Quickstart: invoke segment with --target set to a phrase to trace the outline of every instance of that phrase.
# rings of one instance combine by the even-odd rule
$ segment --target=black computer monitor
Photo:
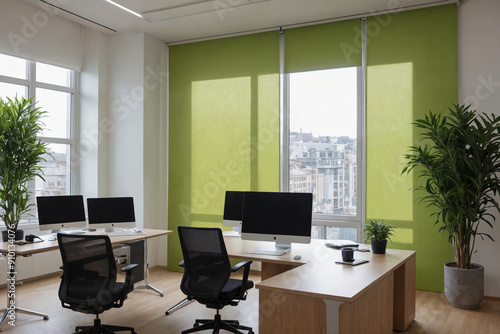
[[[133,197],[102,197],[98,198],[87,198],[87,208],[88,212],[89,228],[105,228],[107,232],[112,232],[115,227],[122,228],[132,228],[136,226],[135,217],[134,204]]]
[[[83,195],[66,195],[64,196],[40,196],[36,197],[39,227],[40,230],[52,230],[53,233],[59,232],[62,228],[69,228],[86,227],[86,222]]]
[[[241,229],[243,210],[243,201],[245,192],[241,191],[226,191],[225,196],[224,208],[223,215],[223,226],[231,226],[235,227],[239,230]]]
[[[312,207],[313,197],[311,193],[262,192],[245,192],[243,204],[242,229],[241,238],[244,239],[276,242],[276,254],[285,252],[291,248],[291,243],[310,243],[311,238],[312,216]]]

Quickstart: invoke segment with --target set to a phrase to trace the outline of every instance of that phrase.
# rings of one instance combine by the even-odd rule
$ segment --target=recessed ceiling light
[[[111,4],[134,15],[141,18],[146,19],[145,17],[144,17],[140,14],[117,3],[111,0],[105,0]]]

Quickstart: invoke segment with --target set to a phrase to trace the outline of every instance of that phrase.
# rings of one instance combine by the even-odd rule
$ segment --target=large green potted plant
[[[44,156],[48,151],[47,143],[42,143],[37,136],[43,129],[42,117],[46,113],[36,106],[32,99],[16,98],[0,99],[0,216],[6,227],[4,235],[4,242],[16,235],[15,239],[23,239],[23,234],[18,232],[18,225],[23,214],[27,212],[32,205],[29,200],[30,193],[28,182],[36,177],[44,178],[41,163],[45,160]]]
[[[419,119],[413,124],[422,131],[420,135],[424,141],[423,145],[409,147],[409,153],[405,154],[406,164],[402,173],[409,173],[414,170],[423,182],[415,190],[425,193],[420,202],[434,209],[432,215],[436,225],[440,226],[439,230],[447,233],[449,242],[453,245],[455,262],[445,264],[445,294],[452,305],[462,308],[474,308],[480,305],[484,296],[484,266],[470,262],[475,249],[476,237],[492,239],[490,235],[478,229],[483,225],[492,227],[495,217],[492,210],[500,213],[500,208],[495,198],[500,189],[500,117],[478,113],[469,106],[455,105],[444,115],[429,112],[423,119]]]
[[[371,241],[372,252],[375,254],[385,254],[386,252],[387,241],[389,240],[394,233],[395,226],[384,223],[382,219],[379,223],[377,220],[370,220],[365,226],[364,230],[365,239]]]

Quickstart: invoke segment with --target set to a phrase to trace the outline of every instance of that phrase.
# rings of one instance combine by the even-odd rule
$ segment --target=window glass
[[[68,195],[70,194],[70,149],[70,145],[64,144],[49,144],[49,154],[45,156],[46,162],[42,162],[42,166],[45,181],[40,178],[35,179],[35,196],[45,196]]]
[[[41,63],[37,63],[36,70],[36,81],[46,83],[52,84],[60,86],[69,87],[71,86],[71,75],[72,71],[67,69],[46,64]]]
[[[2,82],[0,82],[0,98],[1,98],[6,101],[6,97],[13,99],[17,96],[19,98],[23,97],[27,98],[28,88],[27,86],[8,83]]]
[[[71,102],[72,94],[64,92],[39,88],[36,89],[37,106],[41,108],[47,113],[43,120],[45,124],[45,128],[41,135],[44,137],[63,138],[70,138],[70,125],[69,125],[71,106]]]
[[[0,54],[0,75],[22,79],[27,79],[27,61],[23,59],[18,58]]]
[[[313,192],[313,212],[319,214],[350,216],[356,216],[357,192],[357,176],[356,172],[357,158],[357,121],[358,99],[357,67],[295,73],[289,75],[289,109],[290,127],[289,150],[289,190],[293,192]]]
[[[348,240],[358,242],[357,228],[344,227],[322,226],[313,226],[312,231],[312,237],[316,239],[344,240]]]
[[[44,173],[44,180],[37,178],[29,182],[28,186],[34,195],[30,197],[31,210],[24,217],[29,218],[36,216],[35,197],[42,195],[64,195],[71,194],[74,186],[72,182],[75,178],[71,176],[72,171],[70,161],[74,162],[71,157],[72,147],[74,140],[71,130],[75,125],[75,113],[73,99],[77,91],[72,79],[76,76],[76,72],[58,67],[21,59],[0,54],[0,97],[32,97],[38,107],[47,112],[43,118],[44,130],[40,134],[41,140],[49,145],[49,152],[41,166]]]

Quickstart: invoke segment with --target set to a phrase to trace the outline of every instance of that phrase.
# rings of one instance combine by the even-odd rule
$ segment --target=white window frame
[[[355,228],[357,231],[358,242],[363,242],[363,234],[362,232],[366,218],[366,44],[365,40],[366,32],[366,27],[365,20],[363,20],[362,66],[357,67],[358,99],[357,122],[357,208],[355,216],[340,215],[313,213],[312,222],[312,226],[320,226],[346,228]],[[280,34],[280,43],[279,47],[280,53],[280,132],[281,139],[280,150],[280,190],[284,192],[289,192],[289,169],[290,121],[290,98],[289,94],[290,90],[289,74],[285,72],[284,63],[284,33]]]
[[[33,97],[33,101],[37,101],[36,94],[36,89],[39,88],[72,94],[68,123],[70,134],[70,138],[60,138],[39,136],[42,142],[53,144],[62,144],[69,145],[70,149],[70,155],[68,165],[70,166],[69,193],[78,193],[78,178],[77,174],[78,170],[79,158],[74,148],[77,142],[78,134],[78,125],[79,113],[78,109],[79,89],[78,90],[79,75],[78,71],[70,70],[70,87],[62,86],[41,82],[37,82],[36,77],[36,66],[37,62],[26,59],[26,67],[27,79],[22,79],[0,75],[0,82],[25,86],[28,88],[27,97]],[[26,225],[34,222],[33,220],[36,215],[34,206],[23,216],[20,225]],[[31,192],[35,193],[35,181],[31,180],[28,185]],[[30,197],[30,204],[35,202],[34,196]]]

